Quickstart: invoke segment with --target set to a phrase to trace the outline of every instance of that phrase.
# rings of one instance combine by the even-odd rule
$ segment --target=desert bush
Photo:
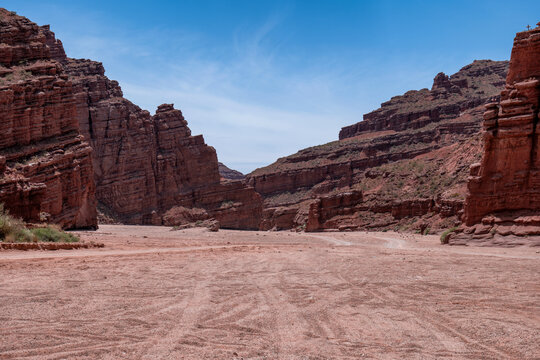
[[[45,212],[40,212],[39,215],[39,220],[42,222],[46,222],[50,220],[51,216],[49,213]]]
[[[10,234],[11,234],[15,231],[18,226],[16,219],[15,219],[10,216],[8,211],[4,209],[4,205],[0,203],[0,239],[3,239]]]
[[[8,236],[7,240],[11,242],[34,242],[38,240],[35,236],[29,229],[25,228],[21,228],[14,233],[13,236]]]
[[[22,221],[10,215],[8,210],[4,208],[4,204],[0,204],[0,241],[19,242],[26,242],[33,241],[35,237],[34,237],[32,233],[27,229]]]
[[[448,244],[449,240],[449,235],[454,232],[459,228],[457,227],[453,227],[447,230],[442,233],[440,238],[441,244]]]
[[[37,228],[34,228],[30,230],[33,235],[40,241],[47,242],[65,242],[69,243],[74,242],[78,242],[79,238],[73,235],[74,234],[67,233],[61,230],[49,225],[49,226]]]
[[[21,220],[10,215],[8,210],[4,208],[4,205],[0,203],[0,241],[11,242],[34,242],[38,241],[51,242],[78,242],[79,238],[71,234],[65,232],[53,225],[48,225],[44,227],[30,229],[26,228],[25,223]]]

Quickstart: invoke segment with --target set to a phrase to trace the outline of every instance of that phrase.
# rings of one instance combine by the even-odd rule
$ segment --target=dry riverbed
[[[540,359],[540,249],[527,247],[510,249],[442,246],[436,236],[417,236],[392,233],[314,233],[221,231],[214,233],[201,229],[173,231],[166,227],[104,226],[95,232],[80,232],[81,240],[105,243],[104,249],[44,251],[0,251],[0,359],[356,359],[360,358],[405,359]]]

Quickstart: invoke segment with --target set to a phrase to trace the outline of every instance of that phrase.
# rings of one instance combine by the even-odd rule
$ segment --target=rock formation
[[[227,180],[243,180],[245,179],[245,175],[240,172],[239,171],[228,168],[227,166],[220,162],[218,162],[218,167],[219,173],[222,179]]]
[[[435,228],[451,227],[458,221],[463,205],[469,164],[479,160],[481,121],[484,103],[497,98],[504,85],[508,62],[483,60],[472,63],[450,77],[442,73],[436,76],[431,90],[410,91],[382,104],[381,108],[364,116],[364,121],[342,129],[339,141],[302,150],[296,154],[283,158],[264,168],[258,169],[247,176],[248,181],[264,198],[262,229],[282,229],[295,228],[311,230],[332,229],[392,229],[415,230],[428,221]]]
[[[540,99],[540,26],[532,30],[518,33],[514,41],[505,89],[501,92],[500,101],[487,104],[484,116],[484,149],[482,161],[471,166],[468,186],[469,192],[467,197],[463,219],[466,226],[463,231],[450,237],[450,243],[476,242],[480,243],[510,245],[526,243],[533,243],[540,245],[540,234],[540,145],[538,124]]]
[[[175,205],[201,206],[207,209],[211,215],[219,220],[222,227],[231,228],[257,228],[261,211],[252,211],[254,207],[261,206],[262,201],[253,189],[242,184],[234,187],[226,183],[221,184],[216,152],[213,148],[205,144],[202,135],[193,136],[180,110],[175,110],[171,103],[159,106],[154,116],[125,99],[117,82],[106,77],[101,63],[88,60],[61,59],[73,84],[77,101],[77,111],[82,133],[87,136],[94,150],[93,156],[98,200],[122,222],[132,224],[161,224],[163,214]],[[234,216],[225,216],[221,202],[235,202]],[[253,202],[249,204],[239,201],[248,199]]]
[[[193,220],[190,214],[204,214],[203,219],[226,228],[247,229],[304,229],[310,231],[329,229],[386,229],[407,230],[449,227],[458,223],[462,215],[467,226],[449,237],[451,242],[458,243],[464,239],[493,239],[500,235],[522,236],[540,234],[539,156],[538,131],[540,28],[517,34],[508,75],[508,62],[476,61],[450,76],[440,73],[435,76],[431,90],[409,91],[382,104],[380,108],[364,116],[364,120],[341,130],[338,141],[306,149],[253,172],[243,181],[243,175],[218,163],[215,149],[205,144],[202,136],[193,136],[182,113],[170,104],[159,105],[154,116],[125,99],[118,83],[107,78],[102,64],[91,60],[67,58],[61,43],[47,26],[39,26],[4,9],[0,10],[0,199],[13,214],[32,221],[46,219],[68,228],[96,226],[96,202],[110,220],[133,224],[176,224]],[[469,166],[479,160],[483,143],[484,151],[482,162],[471,167],[468,188],[470,193],[463,212]],[[484,143],[480,132],[483,104],[490,102],[484,115]]]
[[[4,9],[0,9],[0,201],[14,215],[30,221],[48,220],[67,228],[80,227],[95,228],[97,224],[95,190],[91,157],[92,150],[80,134],[72,85],[62,66],[54,60],[54,49],[48,46],[48,39],[43,29],[26,19]]]
[[[458,118],[466,110],[471,109],[485,104],[486,100],[499,93],[504,84],[504,76],[508,65],[507,62],[475,61],[450,77],[441,72],[435,76],[431,90],[425,89],[418,91],[410,91],[401,96],[394,97],[389,101],[381,104],[381,108],[364,115],[364,120],[353,125],[342,128],[339,135],[340,139],[349,138],[370,132],[381,131],[403,131],[422,128],[429,124],[433,124],[446,119]]]
[[[66,56],[62,44],[46,26],[39,27],[26,19],[2,10],[2,47],[1,56],[3,78],[13,78],[13,85],[0,95],[0,106],[5,106],[2,116],[8,117],[0,125],[9,136],[1,141],[0,169],[9,175],[3,178],[0,199],[9,200],[9,208],[27,219],[34,218],[41,212],[51,213],[54,221],[64,224],[65,220],[59,216],[70,218],[78,216],[69,226],[96,226],[96,205],[94,191],[102,209],[114,219],[131,224],[162,224],[162,215],[174,206],[202,207],[224,227],[237,228],[259,228],[262,198],[244,183],[233,184],[221,182],[215,149],[205,144],[202,135],[192,136],[182,113],[170,104],[160,105],[154,116],[124,98],[118,82],[109,80],[101,63],[84,59],[71,59]],[[83,224],[84,216],[93,216],[93,224]],[[79,130],[91,147],[82,141]],[[12,170],[19,159],[17,173]],[[80,213],[71,214],[78,208]],[[27,79],[22,84],[19,78]]]

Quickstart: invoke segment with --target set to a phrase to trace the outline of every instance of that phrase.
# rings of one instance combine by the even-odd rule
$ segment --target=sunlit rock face
[[[501,92],[500,101],[488,104],[484,116],[484,150],[481,162],[472,166],[468,183],[469,193],[466,201],[463,219],[467,227],[464,235],[470,235],[470,239],[479,241],[518,242],[511,236],[521,236],[540,235],[540,146],[538,121],[540,96],[540,26],[535,29],[519,33],[515,37],[505,89]],[[507,241],[497,235],[505,235],[510,237]]]
[[[257,228],[260,217],[261,198],[252,189],[241,183],[234,188],[220,180],[216,150],[205,143],[202,135],[193,136],[182,113],[171,104],[160,104],[154,116],[124,98],[118,82],[110,80],[105,76],[102,64],[89,60],[66,59],[63,63],[73,85],[76,99],[77,114],[82,132],[89,140],[94,150],[93,156],[98,200],[123,223],[161,225],[164,213],[176,205],[205,206],[210,214],[218,218],[222,227],[235,228]],[[235,202],[234,216],[225,216],[226,210],[221,208],[221,203]],[[259,202],[238,204],[238,198],[246,199],[245,193],[250,193]],[[258,212],[251,209],[259,206]],[[207,200],[207,195],[215,200]],[[241,218],[250,220],[241,222]]]
[[[65,228],[95,228],[97,224],[95,189],[91,157],[92,149],[80,133],[73,87],[62,65],[54,59],[57,54],[64,53],[60,42],[52,42],[48,27],[40,27],[28,20],[4,9],[0,9],[0,202],[15,216],[30,221],[44,220],[56,223]]]
[[[363,121],[343,128],[339,135],[340,140],[302,150],[295,154],[279,159],[274,163],[247,175],[248,182],[265,198],[261,229],[281,229],[296,228],[314,231],[328,229],[388,229],[409,231],[434,230],[455,226],[463,210],[469,166],[480,159],[482,113],[486,102],[496,100],[504,86],[508,68],[508,61],[478,60],[466,66],[451,76],[440,73],[435,76],[431,90],[427,89],[409,91],[386,102],[378,109],[365,115]]]
[[[116,220],[131,224],[162,224],[163,214],[176,205],[202,207],[224,227],[235,228],[258,228],[261,214],[261,198],[253,189],[241,182],[233,184],[221,180],[215,149],[205,144],[202,135],[193,136],[181,112],[169,104],[160,105],[153,116],[124,98],[118,82],[108,79],[101,63],[85,59],[71,59],[66,56],[61,42],[47,26],[40,27],[27,19],[2,9],[0,13],[0,98],[2,135],[0,139],[0,200],[16,215],[29,220],[37,220],[40,213],[49,213],[53,221],[65,227],[96,227],[96,199]]]

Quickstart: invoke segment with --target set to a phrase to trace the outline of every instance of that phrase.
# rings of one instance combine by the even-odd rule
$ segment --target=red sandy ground
[[[82,233],[82,239],[104,242],[107,248],[51,252],[35,251],[0,251],[0,359],[355,359],[360,358],[405,359],[540,359],[540,251],[537,247],[508,249],[440,246],[436,236],[424,237],[391,233],[333,233],[301,234],[286,232],[261,232],[221,231],[213,234],[202,229],[171,231],[166,227],[102,226],[99,231]]]

